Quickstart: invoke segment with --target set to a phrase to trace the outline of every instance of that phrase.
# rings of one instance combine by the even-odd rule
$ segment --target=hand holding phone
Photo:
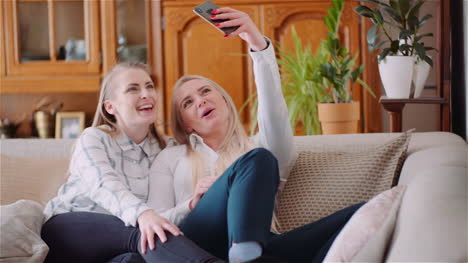
[[[222,32],[225,33],[225,37],[229,38],[238,36],[249,44],[250,48],[255,51],[264,50],[267,46],[267,42],[254,23],[248,14],[232,8],[226,7],[220,8],[211,2],[207,1],[193,8],[194,12]]]
[[[193,10],[196,14],[216,28],[216,29],[220,31],[226,35],[230,34],[239,28],[239,26],[228,27],[220,28],[216,26],[216,25],[229,20],[225,19],[217,19],[215,20],[211,17],[214,15],[213,11],[217,9],[219,9],[219,7],[210,1],[207,1],[195,7]]]

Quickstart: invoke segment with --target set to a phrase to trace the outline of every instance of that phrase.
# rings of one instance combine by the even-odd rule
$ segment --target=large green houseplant
[[[420,9],[427,0],[360,0],[363,2],[374,4],[375,8],[364,5],[359,5],[354,10],[360,15],[371,20],[374,25],[367,33],[368,46],[370,51],[380,50],[378,57],[380,74],[387,96],[398,98],[418,97],[421,93],[423,87],[433,63],[432,59],[427,52],[434,49],[431,47],[427,47],[424,42],[425,38],[434,36],[432,33],[420,34],[419,32],[421,28],[433,15],[427,14],[419,18]],[[396,33],[393,37],[392,31]]]
[[[294,52],[282,45],[277,45],[279,52],[279,56],[278,63],[280,67],[282,78],[282,88],[285,100],[287,105],[291,127],[302,127],[300,133],[307,135],[321,134],[320,124],[318,119],[317,104],[324,101],[326,96],[323,88],[321,79],[319,78],[321,65],[325,63],[329,60],[329,53],[324,42],[321,43],[314,54],[310,45],[304,46],[293,25],[292,30],[292,34],[294,45]],[[250,112],[251,120],[250,133],[254,134],[257,124],[257,104],[256,95],[249,98],[244,104],[241,110],[245,108],[249,103],[253,101],[253,105]],[[298,129],[294,129],[295,134]]]
[[[308,135],[321,134],[322,131],[318,116],[318,104],[323,103],[334,103],[352,102],[352,94],[351,83],[358,82],[373,94],[364,82],[359,78],[365,66],[356,66],[357,56],[352,57],[349,51],[340,45],[338,38],[338,29],[345,0],[332,0],[332,6],[329,10],[324,22],[329,32],[326,40],[322,40],[314,53],[310,45],[304,46],[294,27],[292,29],[292,34],[294,45],[294,52],[282,45],[278,45],[279,55],[278,63],[282,74],[282,87],[289,113],[289,117],[292,127],[302,127],[301,133]],[[255,130],[257,123],[257,109],[254,95],[246,101],[243,108],[254,100],[251,110],[251,135]]]
[[[359,102],[352,101],[352,84],[357,83],[361,84],[368,92],[375,96],[371,89],[367,85],[360,77],[364,69],[364,65],[356,65],[358,57],[357,55],[352,56],[349,50],[341,45],[338,35],[339,25],[341,20],[341,16],[344,8],[345,0],[332,0],[332,6],[328,9],[328,13],[325,19],[325,24],[328,30],[327,37],[324,44],[330,56],[329,60],[320,66],[320,71],[317,77],[321,82],[326,95],[324,100],[318,106],[318,112],[320,121],[322,125],[322,132],[326,134],[345,133],[356,133],[358,130],[358,124],[360,117],[360,107]]]

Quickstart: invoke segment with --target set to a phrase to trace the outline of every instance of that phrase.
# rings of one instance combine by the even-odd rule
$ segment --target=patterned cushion
[[[400,171],[405,158],[410,136],[410,133],[404,133],[399,136],[384,143],[365,146],[361,145],[331,146],[324,151],[310,151],[300,152],[296,163],[291,172],[285,187],[279,197],[276,212],[275,229],[280,232],[286,232],[303,225],[318,220],[353,204],[366,201],[397,184]]]

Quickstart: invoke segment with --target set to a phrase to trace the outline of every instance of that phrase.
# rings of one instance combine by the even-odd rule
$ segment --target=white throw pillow
[[[406,186],[401,185],[383,192],[374,197],[360,208],[355,213],[341,231],[330,248],[323,262],[383,262],[386,250],[394,229],[397,215]]]
[[[42,205],[32,200],[20,200],[11,204],[0,206],[0,227],[1,231],[0,240],[0,262],[15,262],[30,263],[43,262],[49,250],[45,242],[41,239],[40,234],[44,218]]]

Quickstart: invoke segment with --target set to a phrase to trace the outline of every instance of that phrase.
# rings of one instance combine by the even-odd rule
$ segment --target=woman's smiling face
[[[194,132],[201,136],[207,136],[220,129],[223,125],[227,125],[229,116],[227,104],[223,97],[207,80],[201,79],[193,79],[188,81],[176,89],[176,102],[182,118],[185,128],[188,133]]]
[[[114,115],[117,121],[117,125],[128,127],[137,127],[148,126],[156,121],[156,93],[153,82],[148,74],[144,70],[131,68],[132,69],[126,69],[116,75],[112,81],[113,88],[110,99],[105,101],[105,105],[106,109],[110,114]]]

